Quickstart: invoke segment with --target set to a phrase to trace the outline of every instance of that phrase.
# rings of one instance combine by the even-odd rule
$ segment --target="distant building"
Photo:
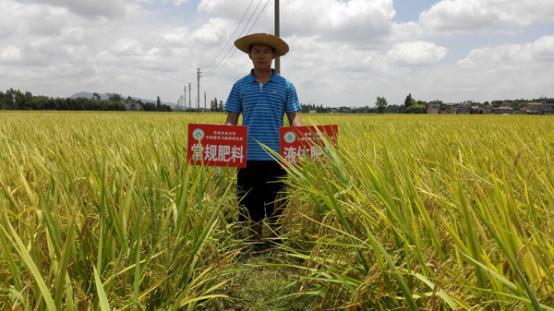
[[[554,113],[554,101],[552,100],[550,100],[543,103],[542,108],[543,114],[548,115],[553,115]]]
[[[511,114],[513,110],[513,108],[511,107],[502,106],[495,108],[493,111],[494,114]]]
[[[471,103],[467,102],[465,102],[458,105],[457,114],[470,114],[471,112]]]
[[[427,106],[427,114],[439,114],[440,112],[440,104],[436,103],[429,103]]]
[[[456,104],[447,104],[447,106],[443,113],[448,114],[457,114],[458,109],[457,108]]]
[[[480,109],[482,114],[490,114],[492,113],[492,109],[491,107],[487,105],[488,106],[481,106]]]
[[[525,107],[524,110],[527,114],[542,114],[543,112],[543,103],[535,102],[529,102],[531,103],[527,103],[526,109]]]
[[[493,113],[496,114],[512,114],[513,110],[513,109],[510,102],[506,101],[504,101],[497,107],[493,109]]]
[[[352,111],[353,110],[349,107],[348,107],[343,106],[339,107],[339,112],[342,113],[351,113]]]
[[[474,105],[470,107],[470,114],[483,114],[483,112],[481,108],[477,105]]]

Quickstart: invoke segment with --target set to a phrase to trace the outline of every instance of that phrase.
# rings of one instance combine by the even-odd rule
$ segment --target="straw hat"
[[[254,33],[237,39],[234,43],[237,48],[246,53],[250,53],[250,49],[251,45],[258,43],[259,44],[264,44],[273,47],[275,51],[275,56],[283,56],[289,51],[289,47],[287,43],[283,40],[273,35],[264,33]]]

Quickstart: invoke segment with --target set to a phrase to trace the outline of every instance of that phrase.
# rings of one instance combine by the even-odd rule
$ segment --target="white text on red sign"
[[[195,143],[192,147],[192,161],[203,161],[207,162],[211,161],[226,162],[240,162],[244,160],[244,148],[241,146],[217,145],[213,145],[209,144],[203,145],[200,143]]]

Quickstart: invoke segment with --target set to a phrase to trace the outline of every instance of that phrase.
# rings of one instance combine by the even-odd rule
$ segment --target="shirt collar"
[[[277,78],[278,74],[276,74],[274,69],[271,69],[272,73],[272,74],[270,78],[267,83],[272,82],[276,82],[276,76]],[[250,77],[250,81],[251,83],[256,82],[256,83],[258,82],[255,77],[254,74],[254,69],[251,69],[249,77]]]

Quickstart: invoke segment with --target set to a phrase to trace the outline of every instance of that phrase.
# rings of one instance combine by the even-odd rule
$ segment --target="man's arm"
[[[300,121],[300,117],[298,113],[294,112],[289,112],[291,113],[287,113],[288,121],[289,119],[289,124],[294,127],[298,126],[302,126],[301,122]]]
[[[234,112],[228,112],[227,115],[226,122],[225,120],[225,125],[229,125],[236,126],[238,123],[238,121],[240,113]]]

